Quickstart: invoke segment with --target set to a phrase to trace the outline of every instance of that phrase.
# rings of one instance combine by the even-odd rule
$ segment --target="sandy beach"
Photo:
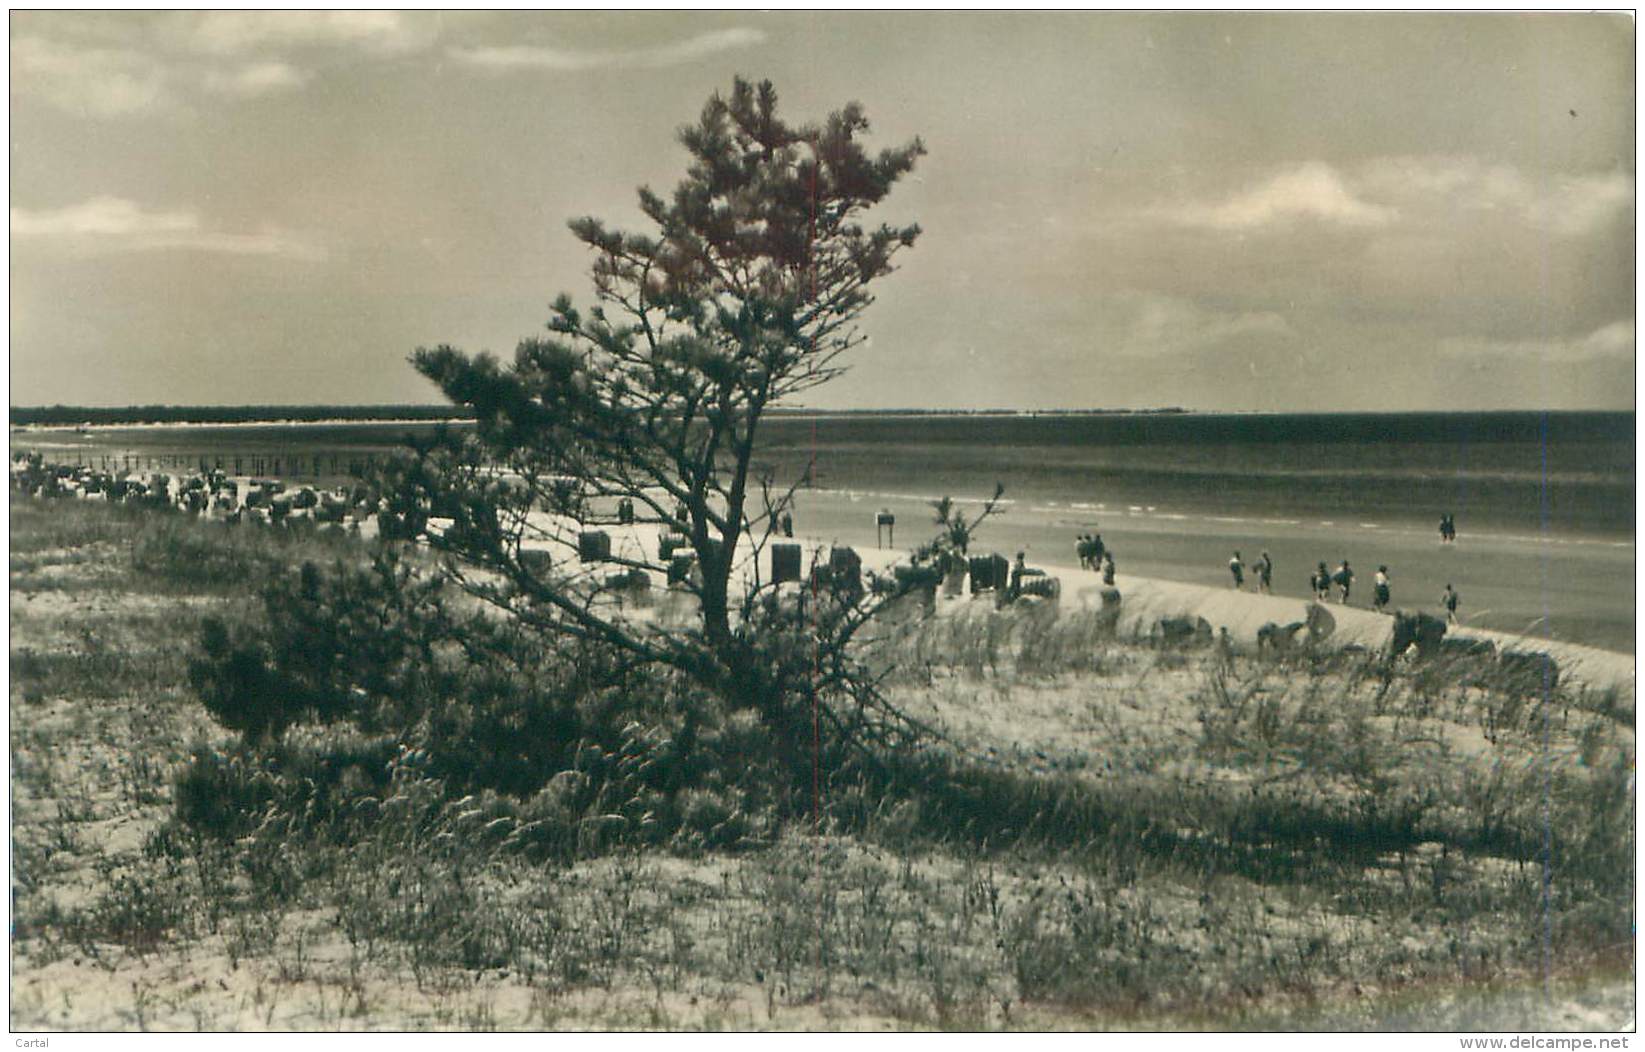
[[[1464,626],[1512,636],[1525,635],[1626,653],[1635,651],[1634,547],[1631,541],[1563,536],[1529,536],[1468,531],[1466,523],[1456,544],[1441,544],[1436,531],[1339,521],[1170,514],[1144,506],[1107,508],[1022,501],[1008,505],[984,524],[974,545],[979,552],[1024,553],[1030,566],[1076,567],[1076,536],[1098,531],[1114,554],[1119,575],[1232,591],[1227,561],[1237,549],[1249,569],[1265,549],[1274,560],[1273,596],[1298,600],[1311,598],[1307,578],[1321,560],[1334,570],[1345,557],[1358,573],[1352,602],[1364,611],[1371,599],[1371,581],[1379,564],[1389,566],[1394,608],[1442,613],[1438,598],[1448,582],[1464,597],[1459,613]],[[896,515],[896,540],[907,548],[930,536],[932,509],[922,499],[812,490],[797,494],[797,531],[870,551],[876,544],[875,514],[884,507]],[[1254,594],[1254,576],[1248,572],[1244,589]]]
[[[1123,637],[1146,637],[1162,619],[1203,619],[1214,634],[1226,633],[1234,645],[1248,651],[1257,650],[1259,633],[1267,625],[1284,626],[1322,617],[1328,627],[1319,642],[1329,648],[1356,647],[1376,651],[1388,648],[1394,632],[1394,611],[1439,613],[1431,604],[1393,605],[1388,613],[1334,601],[1319,603],[1310,596],[1255,593],[1254,574],[1248,574],[1244,590],[1128,573],[1116,573],[1113,589],[1106,588],[1100,574],[1071,565],[1072,560],[1034,559],[1028,564],[1058,579],[1061,610],[1099,609],[1115,590],[1120,598],[1116,633]],[[1596,690],[1615,689],[1630,699],[1635,691],[1636,664],[1634,654],[1525,632],[1503,631],[1474,623],[1453,627],[1446,636],[1490,642],[1496,650],[1547,654],[1556,660],[1562,677]],[[611,536],[613,556],[639,563],[654,558],[661,531],[656,524],[637,524],[625,527],[604,527]],[[875,547],[857,545],[865,571],[889,576],[894,566],[907,561],[911,548],[888,545]],[[801,533],[793,540],[804,548],[803,564],[808,565],[845,537]],[[939,595],[935,614],[951,616],[977,603],[993,605],[993,595]],[[568,545],[541,540],[528,544],[554,552],[556,564],[577,559]],[[562,530],[564,536],[575,535],[576,525],[546,517],[539,521],[544,531]],[[749,551],[740,551],[740,575],[752,574]],[[771,556],[765,553],[758,568],[762,577],[769,576]],[[1370,592],[1369,572],[1364,572],[1360,582],[1362,595]],[[433,520],[431,529],[442,530],[445,520]]]

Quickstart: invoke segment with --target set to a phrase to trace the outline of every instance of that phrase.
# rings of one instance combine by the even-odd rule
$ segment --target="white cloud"
[[[1563,238],[1577,238],[1630,223],[1636,185],[1632,174],[1620,171],[1593,173],[1536,173],[1470,156],[1383,157],[1343,171],[1318,160],[1286,167],[1249,188],[1219,200],[1179,202],[1146,210],[1141,214],[1154,221],[1215,231],[1240,232],[1286,227],[1301,219],[1338,227],[1468,240],[1472,235],[1461,232],[1457,223],[1484,219]]]
[[[1256,229],[1303,219],[1350,227],[1374,227],[1389,224],[1396,216],[1395,210],[1367,202],[1353,193],[1335,168],[1321,162],[1309,162],[1280,172],[1261,184],[1216,204],[1191,203],[1166,211],[1167,217],[1183,225],[1235,231]]]
[[[1527,207],[1527,214],[1532,222],[1565,236],[1578,236],[1625,220],[1634,203],[1635,187],[1633,177],[1625,173],[1617,172],[1596,176],[1568,176],[1560,178],[1550,189]]]
[[[386,59],[432,48],[442,31],[439,16],[418,12],[320,10],[180,12],[123,23],[125,35],[110,37],[105,23],[85,25],[71,19],[35,20],[42,33],[17,37],[12,44],[13,87],[18,93],[41,98],[68,113],[105,119],[178,110],[203,94],[236,101],[301,90],[315,78],[312,69],[326,61],[314,52],[326,49],[364,59]],[[767,39],[765,32],[744,26],[704,32],[655,47],[624,50],[586,50],[511,44],[451,48],[448,53],[456,62],[482,71],[540,70],[570,72],[607,68],[656,68],[692,62],[715,54],[759,45]]]
[[[420,16],[392,11],[359,11],[273,10],[269,11],[215,11],[198,14],[178,14],[170,32],[192,50],[209,55],[232,56],[261,50],[314,47],[349,48],[377,54],[401,54],[425,49],[431,45],[438,30],[434,23]]]
[[[1472,157],[1382,158],[1365,166],[1355,183],[1360,190],[1378,199],[1391,200],[1425,228],[1446,215],[1493,215],[1564,237],[1582,236],[1626,220],[1634,201],[1634,177],[1624,172],[1540,175],[1526,173],[1510,165],[1488,163]]]
[[[73,46],[34,35],[13,39],[10,55],[13,87],[17,92],[36,95],[71,113],[103,118],[116,117],[163,108],[174,103],[168,72],[162,63],[142,52],[124,49]]]
[[[323,249],[311,241],[269,226],[248,234],[207,229],[196,211],[189,209],[147,211],[131,200],[110,196],[100,196],[76,205],[37,211],[12,206],[9,214],[12,239],[68,246],[91,252],[186,250],[242,255],[277,256],[308,260],[323,258]]]
[[[230,71],[210,70],[203,79],[203,86],[216,93],[245,98],[302,88],[312,77],[311,73],[283,62],[266,61],[251,63]]]
[[[1185,298],[1154,294],[1129,293],[1116,295],[1111,301],[1109,324],[1114,331],[1112,342],[1104,342],[1103,350],[1129,356],[1171,356],[1214,349],[1244,338],[1282,340],[1294,334],[1284,317],[1272,311],[1229,311],[1203,307]]]
[[[40,98],[72,114],[107,119],[178,109],[188,95],[199,90],[242,99],[302,88],[311,78],[311,73],[283,61],[257,61],[230,66],[163,59],[142,51],[80,46],[39,37],[23,37],[12,43],[13,84],[18,92]]]
[[[615,67],[660,67],[691,62],[720,52],[758,45],[766,41],[766,33],[756,29],[739,27],[702,33],[682,41],[650,48],[623,51],[571,50],[529,45],[453,48],[448,51],[459,62],[489,71],[536,70],[572,72]]]
[[[182,12],[146,19],[128,17],[115,23],[53,16],[25,23],[38,31],[13,38],[11,52],[14,91],[38,98],[72,114],[106,119],[177,110],[202,92],[233,99],[245,99],[300,89],[310,82],[314,74],[290,58],[289,52],[324,48],[345,50],[366,58],[385,58],[430,48],[439,34],[438,17],[382,11],[221,11],[201,13]]]
[[[10,211],[12,237],[46,237],[64,235],[86,235],[112,237],[126,237],[170,234],[198,227],[198,217],[187,211],[145,212],[130,200],[100,195],[81,204],[54,210],[36,211],[13,207]]]
[[[1588,334],[1553,340],[1493,341],[1474,338],[1448,338],[1440,340],[1437,348],[1447,357],[1489,361],[1507,359],[1519,363],[1534,362],[1552,366],[1588,364],[1603,360],[1632,360],[1635,353],[1636,329],[1634,320],[1624,319],[1603,326]]]

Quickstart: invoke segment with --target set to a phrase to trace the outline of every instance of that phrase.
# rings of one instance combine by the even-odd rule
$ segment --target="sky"
[[[440,396],[406,361],[413,349],[442,343],[509,356],[520,339],[541,333],[556,294],[589,301],[588,256],[565,226],[585,214],[644,231],[636,188],[672,189],[687,164],[674,134],[737,75],[774,81],[787,119],[810,122],[855,99],[867,109],[871,148],[921,137],[929,152],[877,211],[886,222],[920,222],[925,234],[876,289],[848,375],[806,396],[813,408],[1068,409],[1177,407],[1213,411],[1633,409],[1635,394],[1634,23],[1619,14],[831,13],[36,12],[10,14],[10,398],[13,405],[436,403]]]

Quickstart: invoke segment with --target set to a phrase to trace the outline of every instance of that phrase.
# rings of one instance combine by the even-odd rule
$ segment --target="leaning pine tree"
[[[811,767],[814,747],[868,749],[907,735],[912,725],[886,703],[847,646],[877,608],[854,594],[828,593],[781,601],[760,560],[802,479],[779,481],[755,466],[758,429],[769,409],[842,373],[841,355],[863,339],[854,324],[872,299],[869,290],[920,233],[918,226],[866,225],[863,214],[883,200],[925,151],[919,140],[871,156],[859,141],[870,125],[858,104],[849,104],[819,125],[791,125],[778,117],[775,90],[737,79],[729,97],[714,96],[679,136],[692,163],[669,199],[642,187],[638,200],[654,232],[621,232],[592,217],[574,220],[570,230],[592,253],[593,303],[584,311],[563,295],[555,302],[546,337],[524,339],[511,364],[445,347],[418,349],[412,361],[453,403],[473,410],[477,428],[424,451],[416,471],[417,503],[452,522],[431,542],[449,555],[445,568],[466,589],[523,622],[550,633],[608,643],[642,662],[674,668],[736,708],[755,709],[797,774]],[[696,614],[685,624],[624,615],[618,595],[628,571],[667,574],[670,565],[659,550],[621,549],[587,564],[572,556],[592,506],[616,499],[629,501],[639,517],[672,524],[697,567],[681,585],[696,597]]]

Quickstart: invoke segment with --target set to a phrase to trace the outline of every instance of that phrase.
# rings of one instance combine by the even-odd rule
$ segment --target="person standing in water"
[[[1235,551],[1229,562],[1229,567],[1233,580],[1233,587],[1236,591],[1242,588],[1244,576],[1244,565],[1239,552]]]
[[[1391,589],[1386,565],[1379,565],[1374,581],[1374,587],[1373,610],[1382,611],[1388,606],[1391,599]]]
[[[1268,552],[1263,551],[1259,560],[1255,565],[1257,575],[1258,591],[1263,594],[1271,594],[1271,582],[1273,570],[1272,560]]]
[[[1441,597],[1441,603],[1447,612],[1447,622],[1450,626],[1459,624],[1457,613],[1460,600],[1459,594],[1453,587],[1451,583],[1447,583]]]

